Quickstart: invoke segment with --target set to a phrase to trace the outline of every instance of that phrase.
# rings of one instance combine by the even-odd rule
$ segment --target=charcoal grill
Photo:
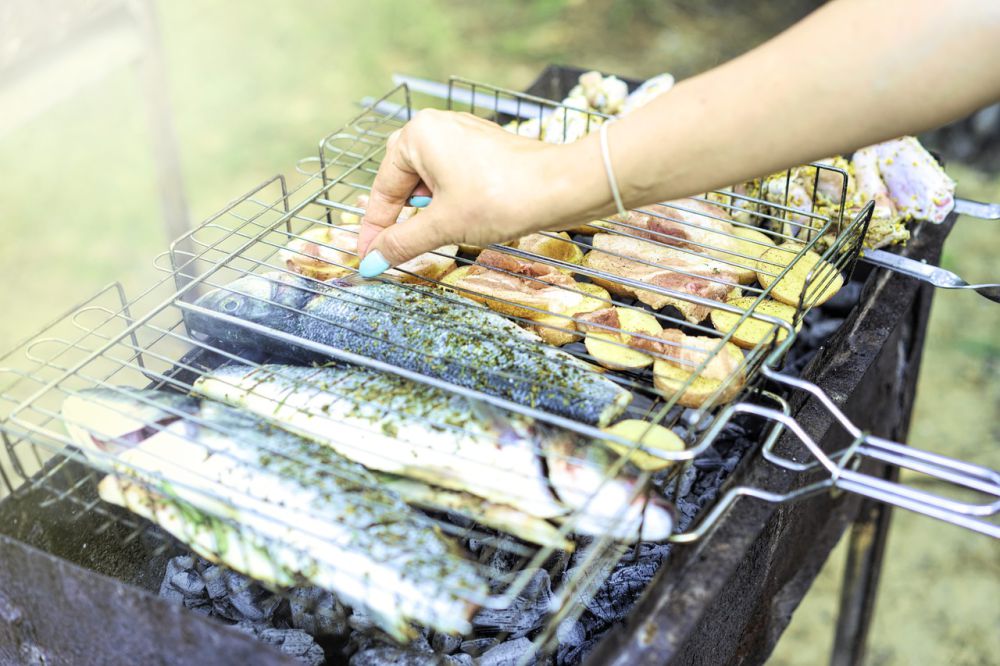
[[[274,663],[279,657],[257,649],[245,638],[172,608],[170,632],[156,634],[157,614],[165,604],[147,594],[174,543],[131,515],[98,501],[95,487],[101,473],[114,468],[63,448],[66,439],[52,434],[65,382],[151,384],[187,388],[194,374],[218,361],[219,351],[185,328],[183,314],[200,312],[194,298],[207,287],[223,288],[233,278],[274,265],[276,252],[308,226],[359,211],[351,199],[367,188],[388,131],[404,122],[413,106],[409,91],[401,87],[342,130],[321,140],[319,156],[299,163],[307,184],[290,190],[282,176],[270,180],[220,211],[156,260],[166,275],[160,283],[130,301],[118,286],[109,287],[15,350],[33,366],[24,371],[8,354],[4,393],[11,408],[3,432],[15,477],[2,479],[12,493],[0,507],[8,535],[1,540],[6,577],[0,579],[0,608],[8,622],[10,659],[70,660],[82,646],[105,661],[154,654],[167,663],[240,655],[250,663]],[[634,413],[683,430],[690,447],[672,457],[680,462],[693,460],[736,413],[752,413],[773,421],[762,456],[748,456],[729,482],[728,490],[694,528],[673,538],[694,544],[669,558],[633,612],[628,626],[610,634],[593,655],[599,661],[725,662],[765,657],[832,545],[855,515],[863,516],[858,530],[885,525],[887,512],[854,496],[823,493],[835,485],[987,532],[996,506],[950,503],[889,483],[896,465],[913,466],[988,494],[994,490],[989,471],[908,453],[851,426],[850,422],[897,440],[905,437],[930,295],[927,289],[896,275],[858,272],[866,292],[838,335],[803,374],[822,388],[821,393],[780,374],[775,368],[787,345],[761,342],[748,352],[738,370],[749,378],[739,394],[764,396],[779,383],[799,389],[789,404],[775,396],[779,409],[748,401],[719,410],[720,396],[733,374],[699,407],[684,413],[673,399],[644,389],[643,377],[623,375],[617,379],[639,395]],[[825,215],[767,201],[768,213],[754,212],[806,230],[803,239],[811,249],[827,238],[823,256],[838,274],[852,274],[871,208],[848,220],[841,209]],[[562,97],[578,71],[548,69],[533,87],[534,98],[454,78],[450,86],[466,91],[472,110],[494,114],[500,99],[566,114],[579,113],[544,100]],[[97,608],[88,621],[137,627],[122,643],[97,644],[81,635],[61,635],[39,618],[66,615],[80,623],[71,604],[83,601]],[[865,604],[869,604],[878,566],[871,566],[846,614],[841,644],[862,643]],[[589,435],[598,434],[593,427],[459,387],[447,388]],[[905,254],[935,262],[950,224],[920,228]],[[605,571],[627,552],[605,537],[590,544],[585,570]],[[812,308],[833,272],[812,273],[798,305],[797,320]],[[606,275],[507,247],[504,252],[571,270],[584,278]],[[671,325],[719,337],[718,350],[729,338],[668,313],[658,315]],[[500,595],[478,602],[503,607],[528,581],[518,575]],[[521,555],[523,572],[544,564],[554,554],[545,548]],[[584,575],[564,582],[563,599],[587,590],[593,580]],[[664,288],[656,291],[695,304],[727,309],[717,302]],[[732,309],[733,313],[784,329],[794,338],[792,324]],[[123,601],[120,608],[94,602],[93,595],[111,591]],[[870,565],[877,564],[881,541],[856,554]],[[341,352],[338,357],[402,374],[399,369]],[[580,604],[564,603],[555,618],[571,619],[582,610]],[[537,637],[541,645],[555,633],[555,621]],[[602,122],[599,114],[583,113],[585,124]],[[553,326],[568,333],[572,316]],[[770,502],[734,501],[745,494]],[[51,597],[32,594],[32,586],[52,592]],[[745,258],[734,254],[720,259],[735,264]],[[746,631],[766,619],[766,631]],[[747,288],[763,300],[767,289]]]

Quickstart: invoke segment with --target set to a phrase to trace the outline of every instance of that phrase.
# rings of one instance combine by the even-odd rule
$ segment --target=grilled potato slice
[[[801,297],[803,303],[810,307],[821,305],[838,292],[843,285],[843,277],[834,266],[826,262],[816,253],[809,251],[799,255],[798,250],[781,246],[777,246],[764,252],[758,260],[758,279],[761,285],[766,288],[773,286],[770,296],[776,300],[792,306],[799,307]],[[779,281],[775,284],[775,276],[794,261],[791,270]],[[813,275],[807,293],[802,294],[811,271]]]
[[[740,251],[747,256],[759,258],[765,252],[775,246],[774,240],[766,234],[757,230],[744,227],[735,226],[733,230],[734,234],[742,239],[740,246]]]
[[[567,232],[559,232],[555,234],[546,234],[536,233],[520,238],[508,245],[512,247],[537,254],[541,256],[574,264],[582,263],[583,252],[579,245],[573,242]],[[559,269],[566,273],[572,273],[567,269]]]
[[[422,283],[439,280],[454,269],[456,265],[455,257],[458,252],[458,245],[448,245],[439,248],[435,251],[422,254],[386,272],[386,275],[405,283]],[[405,270],[416,275],[410,275],[396,269]]]
[[[585,345],[588,351],[600,365],[613,370],[634,370],[646,367],[653,363],[653,357],[646,353],[627,347],[632,338],[631,333],[641,333],[655,338],[663,330],[657,318],[646,312],[625,308],[615,308],[620,324],[620,332],[617,333],[598,328],[588,331],[585,340]]]
[[[672,431],[660,425],[636,419],[627,419],[601,429],[605,432],[626,439],[633,440],[646,449],[656,449],[668,452],[680,452],[686,448],[683,440]],[[628,455],[629,462],[642,470],[652,472],[659,471],[673,465],[674,461],[664,459],[640,449],[635,450],[618,442],[605,440],[601,443],[622,456]]]
[[[603,229],[611,228],[615,225],[605,220],[594,220],[592,222],[575,227],[568,230],[569,233],[574,234],[593,235],[600,232]]]
[[[777,331],[777,341],[781,343],[787,336],[787,331],[783,328],[777,328],[765,321],[749,318],[737,327],[731,338],[732,342],[745,349],[752,349],[761,343],[768,344],[774,339]],[[755,309],[754,312],[775,317],[790,323],[794,322],[796,311],[795,307],[771,300],[762,301]],[[723,333],[727,333],[735,327],[741,315],[718,309],[711,312],[711,320],[716,329]],[[728,303],[746,311],[750,310],[756,300],[753,295],[728,301]],[[802,326],[800,321],[796,331]]]
[[[744,360],[743,352],[734,343],[726,342],[716,353],[711,351],[720,344],[720,339],[698,336],[684,336],[683,346],[701,346],[706,351],[693,354],[692,363],[700,363],[706,354],[711,354],[710,363],[697,377],[692,371],[698,366],[680,365],[666,358],[656,358],[653,369],[654,386],[668,396],[679,395],[678,404],[687,407],[700,408],[718,392],[713,404],[723,404],[732,401],[745,385],[745,372],[741,367]],[[713,365],[720,365],[723,370],[713,372]]]
[[[299,238],[294,238],[283,248],[279,252],[279,256],[290,271],[319,280],[326,280],[343,276],[353,272],[360,262],[357,253],[357,234],[351,229],[343,229],[323,224],[311,227],[302,233]]]

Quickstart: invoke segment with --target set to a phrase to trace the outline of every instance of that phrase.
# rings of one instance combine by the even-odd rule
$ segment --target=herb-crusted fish
[[[574,532],[589,534],[611,534],[621,539],[636,539],[641,524],[643,540],[658,540],[670,535],[673,515],[665,505],[640,493],[633,469],[617,470],[618,456],[599,444],[537,422],[526,416],[502,411],[452,393],[390,375],[344,364],[338,367],[314,368],[275,365],[223,367],[197,380],[193,391],[251,412],[297,434],[321,442],[368,468],[416,479],[448,489],[467,492],[542,519],[574,515]]]
[[[633,396],[608,378],[596,374],[571,355],[539,343],[537,338],[505,318],[470,301],[438,288],[406,286],[384,281],[356,284],[334,280],[328,283],[309,282],[297,277],[275,274],[267,276],[249,275],[201,297],[196,304],[202,307],[415,372],[589,424],[605,425],[623,412]],[[322,357],[241,326],[191,310],[185,314],[192,330],[214,337],[236,353],[255,347],[297,362],[310,362]]]
[[[69,434],[91,457],[110,455],[118,479],[100,487],[104,497],[160,524],[206,557],[278,587],[308,582],[335,592],[345,603],[365,609],[388,634],[404,641],[411,634],[410,621],[448,633],[468,632],[475,605],[470,599],[480,599],[489,592],[473,563],[463,558],[457,546],[406,505],[395,493],[385,490],[367,469],[323,446],[268,425],[221,404],[168,392],[121,389],[90,389],[66,399],[62,412]]]

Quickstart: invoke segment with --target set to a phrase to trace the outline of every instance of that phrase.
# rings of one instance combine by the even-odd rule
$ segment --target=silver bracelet
[[[627,216],[627,212],[624,206],[613,169],[609,149],[607,131],[608,127],[614,120],[608,120],[601,124],[599,131],[600,143],[603,161],[607,177],[618,212],[623,218]]]

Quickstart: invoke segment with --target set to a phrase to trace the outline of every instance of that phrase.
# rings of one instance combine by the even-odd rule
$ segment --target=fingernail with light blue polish
[[[361,262],[358,269],[360,275],[364,278],[371,278],[379,275],[388,269],[390,265],[381,254],[378,250],[373,250],[367,254]]]
[[[432,198],[429,196],[418,195],[410,197],[409,201],[409,205],[416,208],[423,208],[427,206],[432,202]]]

